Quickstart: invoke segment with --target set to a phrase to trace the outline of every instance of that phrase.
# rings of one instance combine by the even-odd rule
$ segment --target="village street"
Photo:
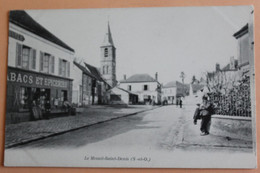
[[[173,140],[177,141],[176,140],[180,131],[183,122],[191,120],[193,114],[184,115],[186,109],[184,108],[182,109],[175,106],[167,106],[148,111],[135,115],[123,118],[118,119],[104,123],[99,124],[61,135],[30,143],[19,147],[27,147],[31,148],[33,147],[56,148],[64,147],[68,148],[83,147],[87,148],[93,145],[101,147],[105,147],[126,148],[130,149],[133,148],[142,148],[161,149],[167,147],[167,148],[173,145]]]
[[[154,163],[161,160],[158,156],[162,156],[167,160],[178,165],[197,167],[210,165],[209,163],[213,162],[215,157],[223,157],[230,161],[222,160],[218,162],[228,167],[237,166],[238,162],[233,162],[233,157],[237,161],[242,161],[246,158],[249,162],[252,158],[251,156],[252,148],[252,142],[238,139],[226,140],[225,134],[219,136],[214,134],[206,136],[200,136],[199,125],[193,125],[193,116],[194,106],[186,105],[181,109],[175,105],[168,105],[133,115],[116,119],[62,134],[10,148],[5,150],[6,156],[16,155],[16,158],[21,158],[19,165],[26,164],[33,165],[41,162],[41,166],[50,165],[50,164],[64,166],[66,162],[76,165],[86,164],[89,166],[97,164],[100,160],[104,160],[104,166],[120,166],[115,162],[108,161],[115,158],[120,161],[121,157],[126,159],[126,165],[133,164],[132,166],[145,166],[153,167]],[[163,162],[162,167],[166,167],[172,163],[167,162]],[[129,160],[134,158],[140,160],[136,163]],[[198,161],[198,156],[206,158],[204,161],[200,159]],[[194,161],[186,163],[186,159],[188,158]],[[13,157],[6,157],[7,160],[12,161]],[[25,159],[21,159],[25,157],[29,157],[28,163]],[[84,162],[86,159],[91,161]]]
[[[208,136],[200,136],[199,125],[193,125],[193,112],[195,107],[190,105],[186,105],[182,108],[178,107],[175,105],[168,105],[170,106],[165,106],[141,113],[98,124],[63,134],[41,140],[18,146],[18,148],[47,148],[51,149],[66,148],[76,148],[80,149],[84,148],[84,151],[90,149],[94,146],[100,148],[110,147],[109,148],[136,150],[142,150],[147,149],[155,151],[158,150],[165,150],[170,151],[178,148],[182,148],[186,150],[190,148],[193,150],[194,148],[202,150],[221,150],[225,150],[225,144],[229,150],[233,148],[233,152],[239,148],[238,152],[244,149],[249,150],[251,149],[246,149],[248,145],[241,145],[242,141],[234,141],[235,145],[229,144],[227,145],[225,140],[220,137],[217,138],[212,134]],[[222,146],[217,148],[214,147],[219,145]],[[223,134],[224,138],[227,134]]]

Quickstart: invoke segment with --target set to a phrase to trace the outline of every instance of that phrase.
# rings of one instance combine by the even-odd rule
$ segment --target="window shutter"
[[[35,71],[36,67],[36,50],[34,49],[32,49],[32,69],[34,69]]]
[[[67,67],[68,65],[67,70],[68,74],[67,77],[70,77],[70,62],[67,62]]]
[[[40,71],[43,71],[43,56],[44,56],[42,51],[41,53],[40,51]]]
[[[55,60],[54,56],[51,56],[51,73],[54,73],[55,69],[54,70],[55,66]]]
[[[16,66],[21,66],[22,60],[22,45],[18,43],[16,45]]]
[[[62,71],[62,61],[59,57],[59,75],[61,75]]]

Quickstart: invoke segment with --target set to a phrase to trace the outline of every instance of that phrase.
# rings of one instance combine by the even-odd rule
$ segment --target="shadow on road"
[[[23,145],[14,148],[64,148],[62,147],[69,148],[75,148],[84,146],[88,144],[94,143],[100,141],[110,138],[114,136],[128,132],[132,130],[143,129],[159,128],[159,126],[149,126],[147,125],[153,121],[145,121],[143,120],[144,116],[148,113],[144,113],[138,115],[126,117],[111,121],[94,125],[74,131],[70,132],[60,135],[48,138]]]

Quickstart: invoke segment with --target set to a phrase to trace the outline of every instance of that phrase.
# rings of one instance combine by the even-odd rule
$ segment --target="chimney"
[[[156,72],[155,75],[155,80],[158,81],[158,72]]]
[[[220,71],[220,64],[218,63],[216,63],[216,71]]]
[[[233,70],[235,69],[235,59],[232,55],[232,57],[230,57],[230,69]]]
[[[122,76],[124,77],[124,80],[126,80],[126,75]]]

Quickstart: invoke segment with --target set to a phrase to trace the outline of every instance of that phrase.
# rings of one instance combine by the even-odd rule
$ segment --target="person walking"
[[[180,97],[179,103],[181,109],[182,107],[183,102],[181,98]]]
[[[213,113],[213,107],[209,100],[207,96],[203,96],[202,101],[202,105],[201,103],[200,107],[195,110],[194,119],[194,123],[196,126],[198,118],[199,119],[201,119],[201,124],[200,128],[201,134],[199,135],[204,136],[209,134],[209,133],[211,122],[211,116]]]

